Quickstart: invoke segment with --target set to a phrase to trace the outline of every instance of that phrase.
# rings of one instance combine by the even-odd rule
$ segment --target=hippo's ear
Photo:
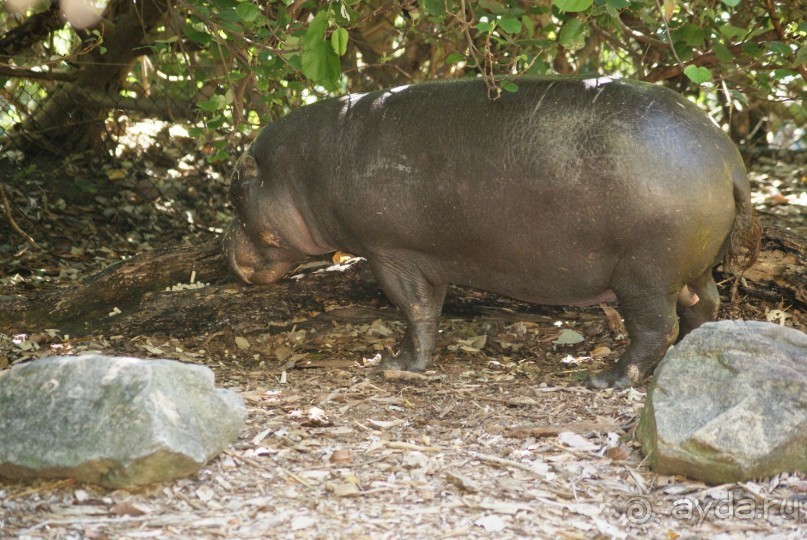
[[[240,160],[240,162],[238,165],[239,172],[241,177],[244,178],[256,177],[258,174],[258,167],[257,163],[255,159],[252,155],[248,154],[244,154]]]

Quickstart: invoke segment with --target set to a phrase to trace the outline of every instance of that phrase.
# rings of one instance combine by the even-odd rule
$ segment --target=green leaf
[[[230,154],[224,150],[218,150],[215,154],[206,158],[207,163],[214,163],[221,162],[225,161],[230,158]]]
[[[340,75],[341,69],[339,58],[333,50],[331,46],[323,42],[322,46],[320,46],[303,51],[301,69],[304,75],[310,79],[322,85],[330,85],[336,82]]]
[[[680,60],[685,63],[691,61],[694,57],[694,50],[687,42],[678,40],[674,43],[674,47],[677,54]]]
[[[778,41],[771,41],[766,43],[766,47],[768,50],[786,58],[789,57],[792,52],[789,46],[785,44]]]
[[[248,0],[240,2],[236,8],[236,13],[241,20],[245,22],[253,22],[260,15],[260,11],[259,7]]]
[[[734,56],[730,50],[722,43],[716,41],[713,43],[713,47],[716,56],[720,62],[728,63],[733,60]]]
[[[441,17],[445,15],[445,6],[443,0],[425,0],[424,3],[426,10],[430,15],[439,16]]]
[[[476,25],[477,30],[481,31],[479,32],[489,33],[491,32],[494,26],[494,24],[489,22],[481,22]]]
[[[275,21],[271,24],[278,30],[283,29],[291,22],[291,17],[290,13],[286,10],[278,10]]]
[[[583,335],[573,330],[569,329],[563,329],[556,340],[553,341],[554,344],[559,345],[572,344],[576,344],[584,341],[585,339]]]
[[[224,124],[224,119],[221,115],[217,115],[206,121],[206,126],[211,129],[217,129],[221,128]]]
[[[790,69],[775,69],[772,73],[774,79],[779,80],[790,77],[798,77],[798,72],[794,70]]]
[[[581,12],[590,8],[593,3],[593,0],[552,0],[553,5],[557,7],[560,12]]]
[[[503,18],[499,21],[499,25],[504,32],[513,34],[521,32],[522,27],[522,23],[518,19],[512,18]]]
[[[522,15],[522,22],[525,27],[529,36],[533,36],[535,32],[535,25],[533,20],[527,15]]]
[[[506,9],[505,6],[494,0],[479,0],[478,4],[482,9],[486,10],[490,13],[498,15],[504,13]]]
[[[604,7],[605,7],[605,12],[613,19],[619,19],[620,15],[620,11],[616,9],[611,6],[606,4]]]
[[[197,29],[190,25],[186,25],[183,32],[187,37],[193,41],[202,45],[202,46],[206,46],[210,43],[211,39],[211,35],[206,31]],[[204,28],[203,24],[198,26]]]
[[[449,64],[453,64],[465,60],[466,56],[464,54],[456,52],[452,52],[445,58],[444,63]]]
[[[331,36],[331,45],[333,50],[338,56],[342,56],[346,53],[349,36],[348,31],[345,29],[340,27],[333,32]]]
[[[291,54],[285,54],[284,57],[285,61],[295,70],[300,71],[302,70],[302,54],[289,53]]]
[[[310,23],[303,38],[303,44],[304,48],[311,47],[324,40],[328,25],[328,15],[327,10],[322,10],[316,14]]]
[[[688,65],[684,70],[684,74],[693,82],[697,84],[701,84],[710,80],[711,80],[712,76],[711,71],[707,68],[702,66],[700,67],[693,65]]]
[[[795,65],[807,64],[807,45],[802,45],[796,53],[795,58]]]
[[[747,34],[747,30],[729,24],[725,24],[718,27],[721,34],[729,38],[741,38]]]
[[[723,3],[732,8],[737,6],[740,2],[740,0],[722,0]]]
[[[762,50],[759,46],[754,43],[750,42],[746,42],[742,44],[742,48],[743,52],[753,58],[757,58],[762,54]]]
[[[534,64],[527,70],[526,75],[531,76],[540,76],[544,75],[548,72],[549,68],[549,64],[542,60],[539,59],[532,63]]]
[[[513,93],[517,92],[519,88],[517,84],[511,81],[508,81],[502,85],[502,87],[505,91]]]
[[[703,43],[705,37],[705,33],[703,29],[693,24],[688,24],[674,33],[677,38],[683,40],[690,46],[697,47]]]
[[[209,112],[216,112],[224,108],[226,104],[224,96],[220,95],[213,95],[207,100],[197,102],[197,105],[199,108]]]
[[[731,90],[730,94],[731,94],[732,98],[737,101],[744,106],[748,106],[748,100],[746,96],[742,93],[739,91],[735,89],[736,90]]]
[[[331,45],[325,39],[328,23],[328,15],[327,10],[319,11],[309,25],[303,38],[303,46],[301,66],[301,70],[306,77],[319,84],[326,85],[333,85],[340,75],[341,67],[338,56]]]
[[[265,67],[274,65],[278,59],[276,55],[272,52],[267,50],[262,50],[258,55],[258,59],[261,64]]]
[[[77,190],[83,193],[96,193],[98,190],[98,186],[90,180],[83,178],[77,178],[73,183]]]
[[[626,9],[630,4],[629,0],[606,0],[606,5],[607,5],[617,10]]]
[[[560,31],[558,37],[559,43],[565,48],[573,51],[581,49],[585,46],[585,40],[589,32],[589,28],[587,24],[577,19],[572,18],[566,21]]]

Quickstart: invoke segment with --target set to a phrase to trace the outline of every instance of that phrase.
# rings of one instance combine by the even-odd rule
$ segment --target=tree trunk
[[[102,92],[106,95],[117,95],[134,60],[143,53],[138,48],[147,34],[160,20],[167,10],[169,0],[112,0],[104,12],[102,25],[98,28],[103,38],[101,45],[76,58],[75,62],[82,66],[73,83],[60,82],[49,95],[47,99],[34,113],[15,128],[9,148],[22,151],[27,154],[63,156],[99,147],[104,131],[104,122],[108,110],[91,98],[94,93]]]

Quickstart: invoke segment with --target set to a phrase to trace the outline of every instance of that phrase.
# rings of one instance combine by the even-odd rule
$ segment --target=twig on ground
[[[11,206],[5,191],[4,186],[0,183],[0,197],[2,197],[3,206],[4,206],[7,218],[12,228],[19,234],[33,247],[38,249],[39,247],[33,238],[20,228],[12,216]]]

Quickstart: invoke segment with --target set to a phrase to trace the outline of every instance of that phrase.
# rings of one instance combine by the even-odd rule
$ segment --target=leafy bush
[[[331,94],[375,89],[435,78],[479,76],[486,80],[492,100],[506,91],[517,92],[520,77],[549,74],[618,75],[668,84],[696,98],[717,119],[730,124],[734,138],[749,142],[786,122],[805,123],[805,113],[798,98],[803,95],[807,78],[804,11],[796,3],[783,1],[715,0],[546,0],[540,3],[511,0],[322,0],[148,0],[165,14],[145,31],[141,45],[131,50],[131,66],[122,73],[120,84],[109,84],[112,101],[94,93],[90,102],[101,109],[186,120],[195,125],[191,134],[212,144],[211,160],[227,159],[231,143],[224,134],[251,134],[256,128],[298,106]],[[0,88],[11,98],[0,112],[0,136],[17,123],[24,129],[27,118],[62,87],[111,57],[104,47],[113,45],[116,17],[138,5],[131,0],[110,0],[103,19],[83,31],[59,24],[22,47],[14,32],[44,12],[33,7],[23,15],[0,14],[0,73]],[[1,68],[4,63],[28,69]]]

